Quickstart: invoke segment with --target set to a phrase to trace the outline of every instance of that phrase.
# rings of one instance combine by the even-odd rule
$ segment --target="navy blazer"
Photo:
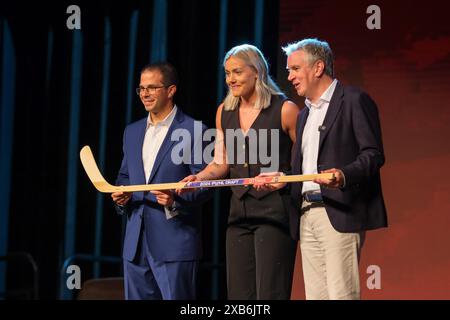
[[[201,204],[210,197],[210,190],[200,190],[175,197],[179,214],[171,219],[167,219],[162,205],[158,204],[154,195],[149,192],[134,192],[124,211],[117,207],[119,213],[127,213],[127,224],[123,250],[123,258],[132,261],[136,254],[142,222],[145,224],[145,234],[150,252],[157,261],[187,261],[200,259],[202,254],[201,235]],[[177,112],[157,155],[149,178],[148,183],[166,183],[177,182],[189,175],[198,173],[206,166],[203,157],[194,157],[194,151],[200,147],[203,155],[204,144],[202,137],[206,127],[198,124],[194,125],[194,120],[177,108]],[[147,117],[127,126],[124,133],[123,142],[123,158],[120,170],[115,185],[127,185],[146,184],[142,156],[142,150],[147,122]],[[172,151],[176,147],[175,151],[188,150],[191,154],[185,155],[191,163],[176,164],[171,158]],[[184,129],[190,134],[172,140],[171,136],[175,129]],[[197,165],[193,160],[200,161]]]
[[[380,169],[385,161],[379,117],[376,104],[366,93],[356,88],[342,85],[338,82],[330,102],[320,133],[319,149],[317,165],[317,172],[332,168],[341,169],[345,176],[345,186],[341,189],[333,189],[321,187],[321,191],[328,216],[333,227],[340,232],[356,232],[383,227],[387,227],[387,216],[381,188]],[[297,137],[292,156],[292,174],[302,174],[302,158],[301,149],[303,131],[308,117],[309,109],[305,107],[299,114],[297,120]],[[290,187],[292,200],[296,208],[290,211],[290,223],[291,233],[295,240],[299,238],[299,206],[301,202],[302,183],[293,183]]]

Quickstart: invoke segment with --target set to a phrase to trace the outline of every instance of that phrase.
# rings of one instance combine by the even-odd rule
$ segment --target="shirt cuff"
[[[342,170],[339,170],[343,178],[343,183],[341,187],[339,188],[343,188],[341,189],[345,188],[346,184],[346,181],[345,176]]]
[[[178,209],[177,208],[177,204],[174,200],[174,202],[171,207],[167,206],[164,206],[164,208],[167,221],[168,220],[178,215],[179,213]]]

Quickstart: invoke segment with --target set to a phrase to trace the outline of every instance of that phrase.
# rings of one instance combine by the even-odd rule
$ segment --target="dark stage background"
[[[78,161],[78,152],[83,145],[91,145],[98,162],[103,151],[104,165],[102,170],[107,180],[114,181],[121,161],[122,134],[126,124],[146,116],[144,108],[133,90],[139,83],[139,69],[151,61],[157,61],[164,57],[153,54],[165,48],[167,58],[178,70],[181,79],[175,101],[185,112],[213,128],[217,103],[226,91],[219,64],[228,48],[244,42],[255,43],[255,24],[259,23],[258,33],[264,32],[263,50],[271,63],[275,65],[278,46],[278,1],[264,1],[262,14],[255,20],[257,5],[252,1],[143,1],[109,2],[77,1],[1,4],[2,38],[7,43],[6,28],[11,34],[15,57],[9,60],[3,71],[15,61],[15,80],[13,116],[13,128],[3,137],[11,142],[10,199],[6,214],[7,227],[2,239],[7,252],[27,251],[35,258],[40,270],[40,297],[52,299],[59,296],[60,271],[64,260],[73,254],[91,254],[95,253],[96,215],[99,200],[102,216],[101,255],[120,257],[121,253],[122,221],[115,213],[109,196],[100,195],[105,199],[100,200]],[[226,293],[223,243],[228,207],[228,191],[223,191],[215,201],[211,201],[204,207],[204,258],[200,274],[200,299],[224,298]],[[13,262],[7,271],[7,287],[11,289],[27,285],[30,281],[29,268]],[[81,42],[75,38],[76,31],[66,28],[66,7],[76,3],[81,9]],[[73,261],[82,268],[82,282],[93,276],[92,262]],[[119,275],[121,271],[117,264],[104,264],[100,273],[102,277]],[[106,123],[102,123],[102,94],[105,81],[108,87]],[[104,80],[105,42],[110,45],[109,76]],[[74,112],[73,90],[77,80],[79,85],[79,110]],[[151,23],[165,13],[167,17],[166,28]],[[104,128],[104,150],[100,152],[100,133],[102,124]],[[106,32],[105,16],[110,20],[110,37],[105,40]],[[218,208],[215,227],[212,222],[214,205]],[[223,35],[222,44],[226,48],[219,52],[221,27]],[[221,7],[224,3],[227,10],[225,16]],[[128,80],[133,91],[128,95]],[[222,96],[216,86],[219,80]],[[9,59],[5,48],[2,56]],[[130,53],[133,43],[135,54]],[[132,107],[128,112],[127,103]]]
[[[337,79],[362,87],[375,99],[379,107],[387,162],[382,170],[382,180],[390,224],[389,228],[368,233],[360,267],[363,299],[450,299],[450,221],[449,184],[446,169],[450,162],[449,124],[450,27],[447,17],[449,7],[445,1],[411,2],[378,1],[381,11],[381,30],[368,30],[366,25],[368,1],[297,1],[293,0],[237,1],[165,1],[155,0],[118,3],[82,1],[0,4],[1,88],[1,132],[0,253],[24,251],[32,255],[39,267],[39,298],[58,299],[62,264],[70,255],[99,253],[104,256],[119,257],[121,253],[122,219],[116,215],[109,197],[97,194],[78,161],[78,151],[86,144],[91,146],[107,180],[113,181],[120,165],[122,134],[127,123],[145,117],[145,111],[134,92],[129,91],[138,84],[140,68],[148,62],[165,56],[178,69],[181,81],[175,102],[187,113],[213,127],[216,107],[226,91],[220,64],[224,54],[232,46],[246,42],[256,44],[262,49],[272,67],[272,73],[291,98],[303,106],[286,81],[285,60],[279,46],[304,37],[317,37],[329,41],[335,53]],[[204,299],[226,299],[224,243],[229,191],[223,191],[204,207],[204,257],[201,268],[199,298]],[[25,286],[30,282],[29,269],[24,265],[11,263],[1,276],[7,289]],[[66,28],[67,6],[77,4],[81,10],[81,31],[73,31]],[[368,266],[380,267],[381,289],[367,289]],[[300,264],[298,258],[292,299],[304,298]],[[97,276],[121,276],[119,264],[103,264]],[[92,278],[97,271],[89,261],[75,261],[82,268],[82,281]],[[167,17],[167,28],[157,23],[163,14]]]

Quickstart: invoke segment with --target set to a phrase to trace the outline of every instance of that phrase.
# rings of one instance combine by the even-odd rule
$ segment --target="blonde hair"
[[[242,60],[249,66],[255,69],[257,73],[257,78],[255,86],[256,95],[255,108],[258,109],[267,109],[270,105],[272,95],[281,95],[283,94],[279,88],[269,75],[268,70],[268,64],[260,50],[255,46],[247,44],[242,44],[244,45],[235,46],[226,53],[223,63],[224,67],[228,59],[233,56]],[[239,104],[240,98],[238,97],[234,97],[229,88],[227,95],[224,100],[224,109],[228,111],[235,110]]]

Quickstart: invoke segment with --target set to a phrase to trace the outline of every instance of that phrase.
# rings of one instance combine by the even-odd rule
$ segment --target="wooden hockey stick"
[[[311,181],[317,178],[328,179],[333,179],[334,175],[333,173],[314,174],[306,175],[292,175],[268,177],[211,180],[188,182],[165,183],[159,184],[134,185],[122,186],[113,186],[106,181],[99,170],[91,150],[89,146],[84,146],[80,152],[80,158],[83,166],[88,176],[95,188],[99,191],[104,193],[123,192],[136,192],[141,191],[164,190],[188,188],[224,187],[233,186],[251,185],[257,182],[262,182],[268,184],[282,182],[294,182]]]

